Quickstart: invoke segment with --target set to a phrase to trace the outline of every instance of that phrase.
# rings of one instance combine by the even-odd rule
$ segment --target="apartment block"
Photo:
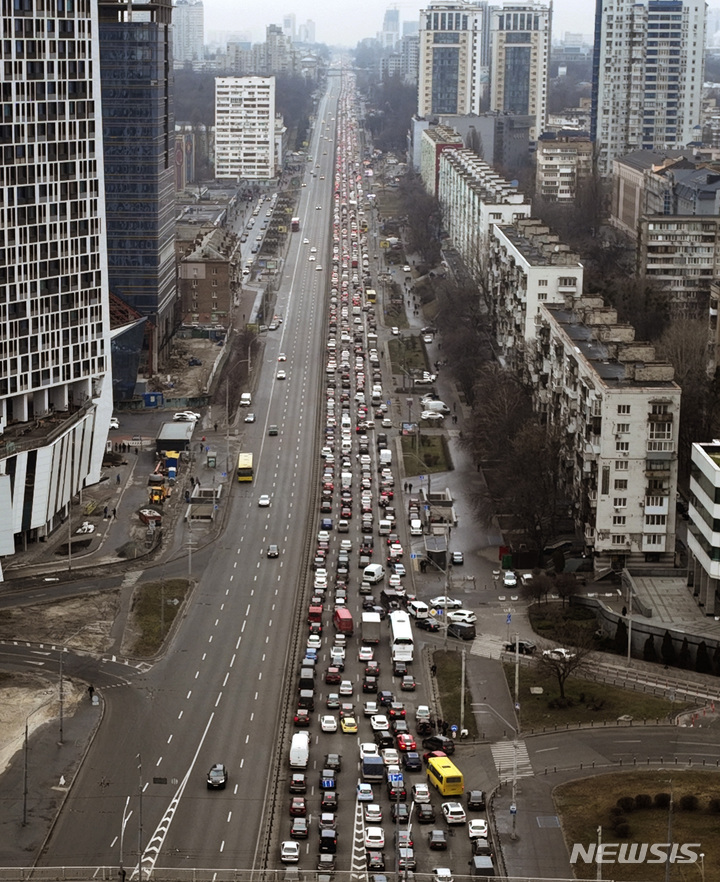
[[[529,217],[531,213],[531,204],[524,195],[506,181],[475,153],[466,149],[444,151],[441,155],[437,197],[443,208],[443,222],[453,246],[474,278],[482,280],[486,276],[488,245],[492,228],[496,224],[507,225],[522,217]]]
[[[440,165],[440,157],[443,152],[449,150],[453,151],[463,147],[462,139],[452,128],[441,126],[436,126],[422,130],[420,137],[420,176],[427,191],[433,195],[437,194]]]
[[[500,7],[492,7],[490,17],[491,68],[490,85],[490,107],[491,111],[532,116],[533,122],[530,131],[530,140],[536,140],[545,129],[547,117],[547,99],[551,30],[550,7],[538,2],[520,3],[505,2]]]
[[[565,305],[581,296],[583,288],[583,267],[577,255],[539,220],[531,217],[520,217],[510,224],[495,224],[491,227],[488,247],[486,284],[495,341],[499,356],[505,365],[523,375],[527,348],[531,345],[536,333],[538,310],[545,304]]]
[[[172,12],[173,64],[174,68],[183,68],[189,66],[197,70],[201,69],[204,58],[204,6],[202,0],[176,0]]]
[[[707,615],[717,616],[720,612],[720,440],[707,443],[696,443],[692,445],[691,464],[689,518],[687,537],[688,557],[688,583],[698,604]]]
[[[587,132],[561,132],[555,133],[545,133],[538,139],[536,147],[536,193],[545,200],[566,204],[572,204],[577,196],[578,188],[591,179],[593,172],[593,145]]]
[[[240,239],[228,229],[214,228],[198,235],[179,260],[179,281],[182,321],[186,325],[219,326],[229,328],[240,287]]]
[[[61,526],[72,533],[74,525],[68,522],[71,501],[86,486],[99,481],[112,408],[109,300],[105,213],[100,67],[96,60],[99,23],[98,4],[82,1],[69,4],[28,3],[4,5],[1,18],[6,39],[1,44],[3,98],[0,227],[0,557],[12,556],[16,549],[41,540]]]
[[[275,77],[217,77],[215,81],[216,136],[215,141],[215,176],[219,179],[269,180],[275,176]]]
[[[568,307],[543,303],[539,306],[534,346],[527,352],[536,409],[564,432],[563,484],[579,535],[583,534],[588,552],[594,555],[596,573],[604,569],[648,565],[673,566],[675,549],[677,462],[681,388],[675,383],[673,366],[657,360],[652,345],[635,341],[633,326],[617,323],[617,313],[596,297],[582,297]]]

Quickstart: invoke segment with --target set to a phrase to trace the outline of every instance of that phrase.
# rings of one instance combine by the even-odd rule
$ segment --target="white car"
[[[310,248],[310,253],[314,254],[317,253],[317,248],[314,246]]]
[[[449,868],[435,868],[433,871],[433,882],[454,882],[454,878],[452,872]]]
[[[374,802],[374,797],[371,785],[367,783],[358,783],[357,788],[357,800],[361,802]]]
[[[292,841],[282,841],[280,849],[280,859],[282,863],[295,863],[299,862],[300,852],[300,846],[298,842]]]
[[[256,421],[256,417],[254,413],[248,413],[244,420],[245,423],[253,423]]]
[[[351,696],[353,693],[353,686],[352,681],[348,680],[342,680],[339,688],[339,692],[341,696]]]
[[[399,328],[395,326],[394,325],[391,329],[391,334],[397,337],[400,333]]]
[[[415,718],[416,722],[425,721],[429,721],[431,718],[431,714],[429,706],[423,705],[418,705],[415,712]]]
[[[477,621],[477,617],[475,613],[469,610],[461,609],[459,610],[449,611],[447,614],[447,621],[456,623],[467,624],[475,624]]]
[[[261,495],[258,500],[258,507],[270,507],[270,497],[267,495]]]
[[[182,411],[174,414],[173,419],[174,421],[178,421],[195,422],[201,418],[201,414],[195,412],[189,411]]]
[[[473,819],[468,824],[468,832],[470,840],[474,839],[481,838],[488,839],[488,822],[484,819]]]
[[[411,268],[409,265],[405,265],[404,267],[403,265],[403,272],[407,273],[411,272]]]
[[[412,800],[416,803],[430,803],[431,799],[430,792],[428,785],[423,783],[419,783],[412,786]]]
[[[307,644],[306,644],[308,648],[320,649],[322,645],[322,639],[320,635],[316,634],[310,634],[307,640]]]
[[[561,661],[568,661],[574,658],[576,654],[567,649],[558,646],[557,648],[547,649],[543,651],[543,657]]]
[[[429,603],[430,607],[445,608],[453,610],[462,608],[462,602],[443,595],[439,595],[430,599]]]
[[[374,660],[374,649],[369,646],[361,646],[358,651],[358,661],[364,662]]]
[[[384,848],[385,840],[385,835],[383,829],[380,827],[370,826],[365,829],[365,848],[368,850],[380,850]]]
[[[453,825],[464,824],[466,821],[466,814],[462,805],[458,802],[447,802],[442,804],[442,812],[448,825]]]
[[[421,414],[421,420],[432,422],[439,422],[444,420],[444,416],[442,413],[438,413],[434,411],[423,411]]]
[[[278,362],[285,362],[286,360],[286,354],[282,352],[278,354]]]
[[[304,238],[303,240],[303,244],[309,244],[309,240],[308,238]]]
[[[374,803],[370,803],[364,806],[364,819],[366,823],[374,824],[378,824],[382,822],[382,810],[379,804]]]
[[[316,256],[314,255],[310,255],[308,259],[311,263],[312,262],[316,261]]]
[[[316,271],[322,271],[323,267],[322,266],[318,264],[316,267]]]
[[[400,759],[398,750],[394,748],[385,748],[381,750],[381,754],[383,761],[386,766],[395,765],[399,765]]]
[[[371,717],[377,715],[379,710],[378,705],[376,701],[366,701],[364,704],[364,715],[367,717]]]
[[[345,660],[346,653],[344,647],[335,645],[330,650],[330,659],[332,665],[338,665],[338,663],[344,664]]]
[[[402,578],[396,573],[394,573],[389,576],[388,582],[389,586],[394,588],[398,588],[402,586]]]
[[[512,571],[506,571],[503,576],[503,585],[506,587],[517,587],[517,578],[516,574]]]
[[[283,370],[279,370],[276,375],[277,380],[285,380],[287,375],[285,371]]]
[[[117,429],[119,429],[120,426],[119,421],[117,417],[111,417],[109,427],[110,430]]]
[[[338,725],[336,717],[332,715],[323,715],[321,718],[321,730],[324,732],[333,733],[337,731]]]
[[[375,731],[389,731],[389,723],[387,718],[385,715],[379,714],[380,715],[375,715],[370,718],[371,727]]]
[[[359,744],[360,761],[368,757],[379,757],[379,747],[373,742],[364,742]]]

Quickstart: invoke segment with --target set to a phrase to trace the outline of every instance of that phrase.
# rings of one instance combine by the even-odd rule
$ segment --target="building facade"
[[[146,342],[143,372],[155,374],[168,351],[175,326],[176,273],[174,246],[175,228],[175,129],[173,108],[171,22],[172,7],[169,0],[155,0],[134,4],[130,13],[126,4],[115,0],[99,0],[99,53],[101,74],[108,261],[110,289],[141,314],[151,318],[155,338]]]
[[[242,269],[239,238],[229,230],[214,228],[206,232],[201,232],[180,257],[179,266],[179,281],[182,323],[186,325],[229,328],[240,287]]]
[[[420,12],[418,82],[418,116],[425,117],[446,114],[478,113],[487,82],[489,31],[487,3],[473,3],[451,0],[438,0]]]
[[[709,443],[696,443],[692,445],[691,464],[689,520],[687,536],[688,556],[688,583],[697,602],[706,615],[717,616],[720,612],[720,441],[715,440]]]
[[[502,6],[491,8],[490,27],[491,60],[490,65],[490,109],[497,112],[532,116],[533,122],[530,132],[531,140],[536,140],[545,129],[547,117],[547,104],[551,24],[549,7],[539,2],[521,3],[506,2]]]
[[[536,193],[545,200],[566,204],[572,204],[577,196],[578,188],[591,179],[593,172],[593,145],[587,133],[545,133],[536,143]]]
[[[215,150],[215,176],[219,179],[269,180],[275,176],[275,77],[256,77],[216,77],[215,103],[216,125]]]
[[[173,7],[172,30],[173,64],[174,68],[183,68],[190,65],[193,69],[201,69],[204,58],[204,8],[202,0],[177,0]]]
[[[440,166],[440,155],[447,150],[456,150],[463,147],[462,138],[452,128],[441,126],[435,126],[423,130],[420,136],[420,159],[419,172],[425,189],[433,195],[437,195]]]
[[[2,176],[0,210],[0,299],[2,314],[0,325],[0,555],[4,557],[46,536],[68,520],[72,498],[100,478],[111,413],[110,330],[103,166],[100,69],[94,61],[98,56],[98,5],[84,0],[62,8],[31,1],[2,8],[3,32],[13,36],[0,45],[3,64]]]
[[[539,308],[535,343],[528,355],[536,410],[565,433],[562,484],[579,534],[583,536],[588,553],[594,556],[596,573],[612,568],[653,565],[674,566],[675,551],[677,460],[681,390],[674,381],[673,366],[657,360],[651,344],[635,342],[633,326],[617,323],[617,313],[596,297],[584,297],[567,306],[543,304]]]
[[[591,128],[591,135],[598,147],[598,161],[601,174],[610,175],[613,159],[634,150],[659,150],[686,146],[697,138],[696,126],[700,123],[704,63],[705,21],[705,3],[700,0],[598,0],[596,9]]]

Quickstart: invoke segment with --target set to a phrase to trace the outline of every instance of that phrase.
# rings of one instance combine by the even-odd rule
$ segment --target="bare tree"
[[[590,657],[594,649],[592,635],[586,630],[570,622],[564,626],[560,636],[564,647],[547,647],[538,658],[537,663],[551,676],[555,678],[558,684],[561,700],[565,700],[565,685],[569,677],[576,673]]]
[[[563,607],[565,606],[565,602],[575,595],[578,589],[578,581],[575,573],[563,572],[558,574],[555,580],[555,586],[557,594],[562,600]]]

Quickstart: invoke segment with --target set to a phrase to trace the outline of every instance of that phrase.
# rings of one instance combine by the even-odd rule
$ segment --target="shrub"
[[[628,823],[620,823],[613,829],[618,838],[625,839],[629,838],[631,833],[630,826]]]
[[[623,796],[618,799],[616,805],[625,813],[629,813],[633,811],[635,807],[635,801],[633,797],[627,796]]]
[[[623,815],[623,810],[617,805],[610,808],[609,812],[611,817],[611,827],[613,824],[615,819]]]
[[[670,805],[671,798],[670,794],[665,792],[655,794],[654,800],[654,808],[660,809],[667,810]]]
[[[635,808],[638,810],[651,809],[653,801],[651,796],[648,794],[639,794],[635,796]]]
[[[698,797],[693,794],[684,794],[679,801],[679,808],[683,811],[696,811],[699,807],[699,802]]]
[[[716,813],[720,813],[720,798],[715,797],[710,799],[708,807],[710,811]]]

